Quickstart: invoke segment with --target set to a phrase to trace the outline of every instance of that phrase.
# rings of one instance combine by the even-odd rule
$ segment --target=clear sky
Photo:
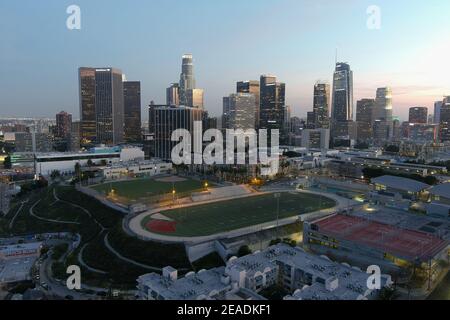
[[[146,107],[151,99],[158,103],[165,103],[165,88],[172,82],[178,82],[181,65],[181,54],[190,52],[194,55],[197,86],[205,89],[206,107],[214,116],[221,112],[222,97],[235,91],[235,81],[254,79],[265,73],[274,74],[287,85],[287,103],[293,107],[293,113],[302,116],[312,108],[312,91],[315,81],[319,79],[331,81],[337,46],[339,60],[349,62],[354,72],[355,99],[374,97],[377,87],[392,86],[394,94],[394,113],[405,119],[409,106],[426,105],[432,113],[433,102],[450,93],[450,0],[183,0],[38,0],[1,0],[0,5],[0,116],[53,116],[57,111],[65,110],[79,117],[77,67],[82,66],[110,66],[122,69],[128,80],[140,80],[142,84],[143,117],[147,117]],[[66,7],[76,3],[81,9],[81,30],[67,30],[66,25]],[[368,18],[366,10],[372,4],[381,8],[381,30],[368,30],[366,22]]]

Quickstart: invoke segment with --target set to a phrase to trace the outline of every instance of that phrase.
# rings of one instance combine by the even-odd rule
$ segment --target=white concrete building
[[[158,160],[150,160],[146,161],[135,161],[114,163],[102,169],[104,178],[109,179],[119,179],[124,177],[137,176],[152,176],[164,174],[168,174],[172,169],[172,163],[165,162]]]
[[[164,268],[162,276],[155,273],[144,275],[138,278],[138,289],[141,299],[162,300],[179,300],[234,299],[239,296],[238,292],[253,292],[253,299],[258,298],[257,293],[274,285],[280,285],[293,294],[284,298],[288,300],[356,300],[373,299],[379,292],[368,285],[369,274],[355,267],[345,264],[336,263],[324,256],[317,256],[306,252],[302,249],[284,244],[279,244],[262,251],[239,258],[234,257],[229,260],[226,266],[196,273],[189,273],[182,279],[177,279],[177,271],[170,267]],[[380,289],[393,284],[389,275],[380,275]]]
[[[144,153],[141,148],[133,147],[128,147],[99,148],[95,148],[91,149],[87,152],[75,153],[41,153],[35,154],[34,164],[36,175],[49,176],[53,170],[57,170],[64,174],[71,174],[75,171],[75,166],[78,162],[82,167],[87,165],[89,161],[97,165],[104,163],[107,165],[123,162],[136,161],[144,161]]]

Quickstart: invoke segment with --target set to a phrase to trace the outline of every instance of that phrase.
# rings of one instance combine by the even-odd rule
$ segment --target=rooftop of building
[[[429,191],[431,194],[446,198],[450,199],[450,182],[446,183],[445,183],[434,186],[429,189]]]
[[[202,295],[209,296],[211,292],[217,292],[223,288],[225,288],[229,285],[223,283],[222,279],[225,269],[224,267],[221,267],[212,269],[199,271],[198,273],[188,273],[185,277],[175,280],[171,280],[162,276],[162,275],[156,273],[152,273],[141,276],[138,280],[142,283],[147,283],[161,295],[166,299],[175,300],[193,300]]]
[[[430,186],[424,183],[414,180],[406,178],[394,176],[386,175],[371,179],[371,182],[374,184],[384,185],[384,186],[395,189],[410,192],[419,192],[423,190],[428,189]]]
[[[255,253],[251,255],[239,258],[231,262],[232,265],[238,265],[242,266],[242,262],[250,262],[252,266],[259,265],[257,269],[261,270],[261,266],[275,266],[279,263],[301,270],[306,274],[314,275],[314,278],[321,278],[323,283],[315,282],[312,286],[306,287],[302,291],[303,298],[306,300],[315,296],[319,299],[355,300],[362,296],[366,296],[370,290],[367,287],[367,280],[370,275],[356,267],[352,267],[347,264],[341,264],[331,261],[327,256],[319,256],[305,252],[301,247],[294,247],[284,244],[280,244],[268,248],[264,251]],[[325,283],[330,281],[336,281],[339,285],[335,288],[329,289]],[[389,284],[390,278],[387,276],[382,276],[382,286]]]

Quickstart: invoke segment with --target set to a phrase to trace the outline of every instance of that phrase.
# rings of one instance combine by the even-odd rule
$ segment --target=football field
[[[110,182],[90,187],[93,189],[104,195],[111,195],[112,192],[116,198],[132,201],[135,201],[155,196],[171,194],[174,189],[177,194],[181,194],[198,191],[202,191],[204,187],[204,181],[196,180],[187,178],[169,177],[168,178],[158,179],[151,178],[137,179],[115,182]],[[210,181],[207,185],[211,186]]]
[[[142,220],[142,227],[147,230],[154,233],[176,236],[191,237],[206,236],[252,226],[277,220],[277,200],[272,193],[262,195],[218,202],[195,206],[174,209],[161,212],[164,219],[159,218],[155,219],[149,216]],[[320,195],[313,194],[292,192],[293,193],[281,193],[279,200],[279,219],[288,218],[333,207],[337,205],[334,200]]]

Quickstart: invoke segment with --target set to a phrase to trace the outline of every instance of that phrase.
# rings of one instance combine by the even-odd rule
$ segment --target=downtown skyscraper
[[[285,84],[277,81],[276,76],[268,75],[262,75],[260,79],[260,114],[259,129],[278,129],[281,135],[284,127],[285,105]]]
[[[237,82],[236,87],[236,92],[239,93],[246,93],[253,94],[255,97],[255,128],[258,128],[260,119],[260,82],[256,80],[251,80],[247,81],[241,81]]]
[[[428,108],[426,107],[413,107],[409,109],[409,123],[416,124],[426,124],[428,121]]]
[[[362,99],[357,101],[356,114],[357,138],[358,142],[370,142],[373,137],[373,116],[375,105],[375,99]]]
[[[124,136],[124,106],[122,74],[120,70],[112,68],[92,68],[80,67],[79,72],[80,115],[80,134],[81,144],[85,146],[91,146],[96,144],[115,145],[123,142]]]
[[[349,64],[345,63],[337,63],[333,78],[333,87],[332,110],[332,120],[335,122],[343,122],[353,120],[353,73],[351,69]]]
[[[241,129],[246,130],[255,128],[255,117],[256,113],[255,108],[255,95],[248,93],[236,93],[228,96],[223,99],[224,104],[223,109],[224,110],[223,117],[227,129]]]
[[[124,95],[124,137],[126,142],[137,142],[141,141],[141,83],[138,81],[123,81]]]
[[[373,113],[373,131],[375,144],[381,145],[393,138],[393,112],[392,93],[392,89],[388,87],[384,87],[382,88],[378,88],[376,93],[375,106]]]
[[[331,136],[334,138],[342,138],[350,140],[354,137],[355,129],[353,125],[353,72],[348,63],[337,63],[333,77],[332,102],[332,117],[331,122],[332,132]]]
[[[166,90],[166,104],[168,105],[175,106],[179,106],[180,104],[180,87],[178,83],[172,83]]]
[[[179,87],[179,100],[181,105],[188,105],[188,91],[195,89],[196,83],[194,75],[193,64],[193,58],[192,54],[186,54],[182,56],[182,71],[180,76]]]
[[[450,141],[450,96],[448,96],[444,98],[441,108],[440,113],[440,139],[443,143],[444,142]]]
[[[322,128],[324,129],[328,129],[330,125],[329,113],[330,103],[330,85],[326,83],[318,81],[314,86],[313,111],[313,118],[314,128],[318,129]]]

